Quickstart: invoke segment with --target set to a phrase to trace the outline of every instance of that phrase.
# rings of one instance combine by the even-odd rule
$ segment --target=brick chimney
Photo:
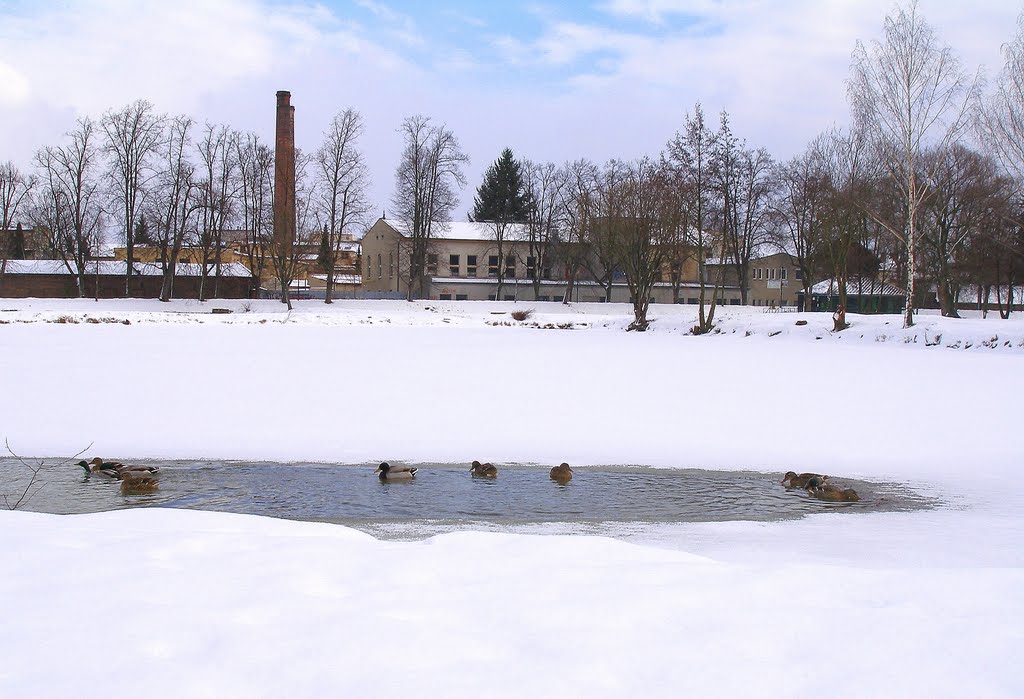
[[[277,91],[274,192],[273,207],[273,233],[277,249],[286,255],[290,256],[296,230],[296,203],[294,120],[294,106],[290,106],[290,91]]]

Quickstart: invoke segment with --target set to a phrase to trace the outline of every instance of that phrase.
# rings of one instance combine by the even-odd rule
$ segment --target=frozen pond
[[[664,523],[744,520],[767,521],[798,518],[811,513],[829,511],[846,513],[911,510],[931,507],[935,503],[895,484],[865,482],[833,477],[834,481],[856,489],[863,501],[850,504],[830,504],[810,498],[801,490],[786,490],[780,483],[782,475],[743,471],[667,470],[638,467],[580,467],[569,484],[559,485],[549,479],[546,466],[501,464],[498,479],[471,478],[467,466],[448,464],[416,464],[420,470],[413,481],[383,483],[373,474],[376,464],[348,465],[185,461],[133,461],[160,466],[160,491],[146,496],[121,496],[117,482],[95,476],[86,480],[79,466],[45,464],[37,480],[43,486],[19,509],[59,514],[86,513],[126,508],[158,506],[250,514],[300,520],[340,523],[384,537],[416,538],[467,526],[504,529],[551,523],[569,523],[587,528],[614,523]],[[14,459],[0,459],[1,495],[16,499],[26,486],[30,471]]]

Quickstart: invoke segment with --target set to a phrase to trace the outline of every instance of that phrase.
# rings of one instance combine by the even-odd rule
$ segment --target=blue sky
[[[354,0],[75,0],[38,2],[0,0],[0,156],[26,166],[39,146],[57,143],[79,115],[94,116],[139,98],[151,100],[159,110],[272,136],[274,93],[282,88],[292,91],[299,147],[315,149],[333,114],[349,106],[362,112],[367,126],[362,144],[374,178],[373,193],[381,209],[388,206],[401,143],[396,130],[405,116],[422,113],[454,130],[471,159],[460,215],[468,208],[482,172],[507,145],[520,157],[558,162],[587,156],[597,161],[657,154],[699,100],[710,118],[727,109],[735,133],[753,146],[764,146],[779,159],[794,156],[820,131],[849,120],[844,86],[855,41],[878,38],[893,0],[597,0],[509,2]],[[991,76],[1002,66],[998,46],[1012,38],[1023,3],[1007,0],[920,0],[920,10],[972,73],[984,65]]]

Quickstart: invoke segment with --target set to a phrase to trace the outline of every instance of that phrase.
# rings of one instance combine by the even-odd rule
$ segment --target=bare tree
[[[273,209],[274,191],[274,152],[252,132],[236,140],[239,181],[242,209],[242,227],[245,231],[244,252],[253,281],[253,292],[258,291],[267,263],[267,251],[274,233]]]
[[[872,138],[893,183],[898,189],[904,210],[902,221],[892,221],[874,213],[874,218],[904,244],[907,261],[907,299],[903,327],[912,327],[917,271],[917,246],[920,233],[918,217],[929,190],[921,182],[921,155],[927,145],[943,147],[959,138],[968,125],[967,114],[977,83],[969,81],[949,46],[943,45],[919,12],[916,0],[912,0],[907,8],[901,7],[885,19],[884,38],[872,43],[870,50],[858,41],[853,56],[852,75],[848,85],[849,99],[858,126]]]
[[[190,161],[192,119],[181,114],[167,122],[167,131],[158,148],[159,165],[156,177],[153,182],[147,207],[151,220],[155,221],[155,233],[162,273],[160,300],[167,303],[173,295],[173,284],[180,252],[190,232],[194,230],[199,206],[199,187],[195,175],[195,167]]]
[[[717,140],[717,165],[715,169],[723,205],[722,230],[724,244],[723,257],[733,269],[740,289],[741,303],[747,305],[750,262],[756,252],[768,242],[770,237],[770,199],[774,182],[772,178],[773,161],[765,149],[750,150],[732,134],[727,113],[723,112]]]
[[[844,133],[838,130],[832,130],[818,137],[812,145],[820,162],[825,180],[825,199],[819,227],[822,249],[835,283],[838,304],[833,316],[835,332],[847,329],[846,313],[851,252],[864,236],[868,215],[864,212],[871,207],[866,203],[870,201],[869,189],[872,178],[862,132]]]
[[[318,187],[316,214],[322,228],[322,239],[320,249],[320,262],[327,275],[325,303],[332,303],[336,267],[343,243],[350,238],[349,230],[364,223],[370,208],[368,196],[369,174],[363,154],[357,147],[357,141],[363,130],[362,118],[357,110],[348,109],[335,115],[324,137],[324,141],[314,157],[314,166]]]
[[[26,202],[36,185],[37,180],[34,176],[23,174],[10,162],[0,163],[0,285],[2,285],[9,257],[19,258],[24,256],[24,235],[22,224],[17,218],[21,205]],[[14,238],[8,239],[12,227],[18,220]]]
[[[317,235],[314,212],[314,202],[316,198],[316,183],[309,176],[311,157],[296,148],[295,157],[295,175],[296,187],[295,196],[296,219],[294,239],[280,235],[273,235],[269,241],[268,252],[274,274],[281,291],[283,303],[292,311],[290,288],[298,276],[301,260],[303,255]]]
[[[405,144],[396,172],[393,202],[398,220],[404,224],[409,241],[408,299],[424,297],[429,287],[426,271],[427,256],[431,240],[449,218],[458,201],[457,187],[464,187],[466,183],[462,168],[469,160],[454,134],[443,125],[433,126],[428,116],[416,115],[405,119],[399,130],[403,137]]]
[[[823,171],[819,150],[812,144],[800,155],[787,162],[778,172],[779,187],[773,208],[780,233],[778,245],[793,254],[800,274],[805,306],[803,310],[810,310],[812,292],[822,253],[821,222],[827,194],[827,176]]]
[[[683,131],[677,133],[667,145],[663,157],[676,187],[685,197],[676,198],[685,207],[688,213],[690,245],[696,257],[699,289],[699,312],[698,325],[692,330],[697,334],[707,333],[712,329],[718,293],[723,281],[721,272],[725,269],[724,265],[718,264],[719,273],[714,281],[709,305],[707,299],[708,272],[707,260],[716,253],[720,253],[720,237],[711,229],[718,204],[714,177],[715,169],[717,136],[706,126],[702,109],[698,102],[692,116],[687,115]]]
[[[199,293],[200,302],[206,300],[206,286],[210,271],[214,271],[214,282],[213,297],[218,296],[223,248],[223,234],[235,209],[238,184],[237,174],[238,170],[237,149],[238,133],[225,126],[206,124],[204,136],[198,145],[201,171],[200,188],[202,208],[202,220],[197,241],[202,263]]]
[[[987,145],[991,148],[1005,169],[1019,182],[1024,182],[1024,13],[1018,17],[1016,37],[1002,47],[1002,51],[1005,61],[1004,67],[995,80],[995,91],[981,105],[978,123],[980,132]]]
[[[527,272],[534,290],[534,299],[540,298],[542,279],[549,279],[552,263],[552,252],[556,245],[564,222],[562,202],[564,191],[568,184],[566,171],[550,162],[540,163],[525,161],[522,166],[528,199],[528,205],[526,226],[527,258],[526,262]],[[533,274],[530,276],[530,260],[533,260]]]
[[[125,296],[131,296],[131,279],[134,261],[135,231],[144,202],[147,185],[156,174],[150,164],[159,147],[163,134],[165,117],[154,113],[154,106],[146,100],[138,100],[116,111],[107,111],[100,123],[105,135],[104,150],[108,157],[108,176],[113,197],[119,207],[127,254],[125,286]]]
[[[923,169],[932,175],[926,182],[931,193],[922,211],[922,265],[936,285],[941,314],[948,317],[958,317],[957,304],[960,288],[964,282],[962,258],[969,246],[970,238],[981,234],[980,223],[984,220],[986,212],[994,208],[1007,208],[995,199],[1008,192],[1000,178],[994,161],[961,144],[953,144],[942,150],[932,149],[925,152],[922,159]],[[937,166],[932,160],[940,160]]]
[[[618,192],[607,200],[616,201],[616,208],[608,214],[608,224],[619,265],[625,274],[634,311],[634,320],[626,330],[646,331],[649,324],[647,316],[651,295],[655,285],[660,279],[673,229],[677,226],[676,217],[679,207],[671,198],[673,194],[659,165],[647,158],[634,163],[625,165],[609,164],[609,169],[617,170],[620,176],[603,180],[610,186],[618,188]]]
[[[557,257],[563,267],[566,289],[563,299],[563,304],[570,304],[574,288],[584,267],[587,254],[587,236],[595,216],[595,204],[598,175],[598,168],[591,160],[581,159],[565,165],[567,183],[562,190],[559,204],[564,224],[563,234],[559,237]]]
[[[97,178],[98,158],[94,123],[88,117],[78,120],[76,129],[66,134],[68,141],[64,146],[42,148],[35,156],[36,162],[42,173],[42,191],[35,207],[35,224],[44,226],[49,233],[50,246],[60,256],[69,272],[76,277],[79,296],[85,296],[86,262],[99,244],[100,226],[102,214],[101,196]]]

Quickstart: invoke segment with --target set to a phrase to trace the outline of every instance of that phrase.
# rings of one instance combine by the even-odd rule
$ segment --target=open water
[[[549,479],[546,467],[526,464],[499,465],[498,479],[471,478],[467,465],[421,464],[413,481],[383,483],[373,474],[376,464],[356,465],[190,461],[132,461],[159,466],[160,490],[151,495],[121,496],[118,482],[96,476],[85,478],[82,469],[67,462],[44,461],[28,499],[17,509],[58,514],[88,513],[136,507],[166,507],[241,513],[299,520],[340,523],[387,538],[417,538],[461,528],[510,529],[562,522],[590,532],[615,523],[665,523],[743,520],[766,521],[793,519],[824,511],[843,513],[916,510],[931,507],[937,503],[896,484],[859,481],[832,476],[833,482],[854,488],[863,499],[858,503],[828,503],[813,499],[801,490],[786,490],[780,483],[783,474],[743,471],[673,470],[638,467],[580,467],[566,486]],[[0,500],[0,507],[10,507],[23,494],[32,472],[15,459],[0,459]],[[26,462],[39,466],[39,459]]]

